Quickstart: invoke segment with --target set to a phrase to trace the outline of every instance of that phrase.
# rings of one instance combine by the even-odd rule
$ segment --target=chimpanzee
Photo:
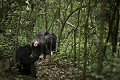
[[[56,49],[56,42],[57,38],[55,34],[53,33],[50,34],[49,32],[45,32],[45,34],[44,35],[46,40],[47,46],[50,52],[54,52]]]
[[[44,54],[44,59],[45,59],[47,54],[49,54],[49,50],[48,50],[46,42],[45,37],[43,34],[39,33],[37,33],[33,39],[32,46],[33,52],[31,56],[32,57],[37,57],[37,60],[41,54]]]
[[[28,44],[24,46],[18,48],[16,54],[16,66],[21,75],[29,75],[27,76],[31,75],[30,76],[35,78],[36,76],[36,69],[34,64],[37,59],[35,58],[30,58],[30,56],[32,53],[32,47]]]

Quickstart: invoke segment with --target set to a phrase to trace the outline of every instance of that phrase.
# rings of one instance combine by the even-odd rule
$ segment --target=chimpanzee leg
[[[43,56],[45,60],[46,58],[46,52],[45,50],[43,54],[45,54]]]
[[[36,77],[36,68],[34,64],[32,64],[31,67],[31,77],[37,78]]]
[[[47,44],[45,44],[43,48],[44,59],[46,59],[46,55],[49,54],[50,54],[50,52],[47,46]]]

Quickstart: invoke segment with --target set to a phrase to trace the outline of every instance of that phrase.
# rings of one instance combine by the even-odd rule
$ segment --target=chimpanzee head
[[[51,33],[52,37],[54,37],[55,41],[57,40],[57,36],[53,33]]]
[[[40,58],[38,57],[42,54],[43,48],[43,44],[40,42],[36,41],[32,43],[32,54],[29,56],[32,58]]]
[[[32,46],[36,47],[39,46],[39,42],[37,41],[35,41]]]
[[[44,47],[46,46],[44,46],[46,43],[44,35],[40,33],[38,33],[38,35],[37,33],[33,39],[32,44],[32,52],[31,57],[35,57],[39,58],[39,57],[44,51]]]

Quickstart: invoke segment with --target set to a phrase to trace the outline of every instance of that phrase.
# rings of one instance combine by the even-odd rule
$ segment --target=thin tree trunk
[[[70,12],[74,11],[73,10],[73,0],[71,0],[70,5]]]
[[[79,33],[79,44],[78,57],[78,74],[81,69],[80,68],[80,64],[79,66],[80,62],[80,58],[81,48],[81,30],[82,30],[80,25],[81,21],[80,19],[81,17],[80,13],[81,15],[81,11],[79,9],[78,17],[78,21]],[[81,8],[82,5],[82,2],[79,4]]]
[[[112,46],[112,52],[115,53],[116,53],[117,41],[118,34],[119,24],[119,0],[116,0],[116,7],[117,7],[116,11],[116,15],[114,16],[116,16],[115,20],[116,18],[115,23],[112,30],[111,38],[112,42],[111,40]]]
[[[116,28],[117,35],[116,33],[118,43],[119,41],[118,42],[118,37],[119,31],[118,33],[119,27],[119,20],[120,22],[119,17],[120,19],[119,14],[119,8],[118,6],[117,17],[116,24],[117,30]],[[119,56],[119,48],[118,50],[118,58]],[[116,45],[117,47],[117,42]],[[120,44],[119,43],[119,45],[120,45]]]
[[[84,44],[84,62],[83,67],[84,65],[83,74],[83,80],[86,80],[86,70],[87,56],[87,41],[88,35],[87,37],[88,33],[88,22],[90,10],[90,0],[88,0],[87,7],[87,14],[84,28],[84,35],[85,39]]]
[[[48,27],[47,14],[45,14],[45,29],[47,32]],[[45,13],[47,12],[47,4],[46,0],[44,0]]]
[[[76,33],[77,29],[76,29],[73,31],[74,35],[73,33],[74,36],[74,40],[73,38],[74,42],[74,65],[76,68]]]
[[[14,65],[16,68],[16,55],[18,43],[18,37],[19,29],[20,25],[21,15],[22,8],[19,7],[20,11],[19,15],[20,13],[19,18],[19,19],[18,23],[16,27],[16,34],[15,47],[15,51],[13,55],[14,57]]]
[[[56,18],[60,20],[61,20],[60,17],[61,19],[60,10],[61,4],[61,0],[57,0],[57,3],[59,6],[56,12]],[[58,37],[60,35],[60,33],[61,23],[59,21],[58,29]],[[58,38],[57,51],[59,52],[60,39],[59,37]]]
[[[104,35],[103,37],[104,33],[104,29],[105,19],[105,6],[106,4],[104,0],[102,0],[100,8],[100,20],[99,33],[99,40],[98,53],[99,51],[98,57],[98,61],[97,70],[97,74],[100,75],[102,70],[104,57],[104,44],[103,39]],[[98,80],[100,80],[99,78]]]
[[[112,12],[109,19],[109,25],[108,23],[109,27],[108,36],[107,35],[106,43],[107,43],[110,37],[110,35],[112,31],[113,23],[115,18],[116,10],[117,12],[117,8],[118,2],[117,5],[114,6],[113,9],[109,9],[112,10],[113,14]],[[112,4],[112,0],[111,1],[110,3]],[[112,6],[111,4],[110,6]],[[111,12],[111,11],[110,10],[110,12]]]

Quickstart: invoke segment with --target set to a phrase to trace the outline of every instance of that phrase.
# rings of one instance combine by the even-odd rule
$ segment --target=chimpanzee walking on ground
[[[31,56],[31,57],[35,57],[40,58],[38,57],[42,54],[44,54],[44,60],[46,57],[46,55],[50,53],[47,47],[46,40],[45,41],[45,36],[43,34],[39,33],[38,34],[37,33],[33,39],[32,46],[33,52]]]
[[[56,42],[57,38],[55,34],[53,33],[50,34],[49,32],[45,32],[44,36],[45,36],[46,41],[47,45],[48,48],[51,53],[55,52],[56,48]]]

